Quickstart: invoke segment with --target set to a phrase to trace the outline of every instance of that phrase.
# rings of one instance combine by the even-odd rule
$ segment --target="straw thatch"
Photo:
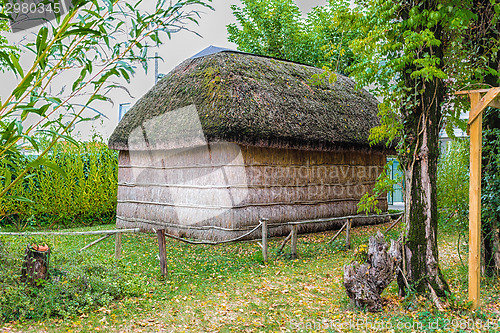
[[[331,85],[323,80],[313,82],[313,75],[321,74],[322,70],[300,64],[235,52],[222,52],[186,60],[163,79],[129,110],[111,137],[109,147],[120,151],[117,227],[139,227],[144,230],[164,228],[176,235],[216,240],[235,238],[255,226],[261,217],[268,218],[271,225],[278,226],[270,230],[270,236],[287,233],[290,227],[278,225],[284,222],[355,214],[360,197],[372,188],[386,161],[386,149],[382,146],[369,147],[368,138],[370,129],[378,124],[376,100],[364,90],[355,91],[353,80],[339,75],[338,81]],[[299,233],[337,228],[341,221],[311,225],[300,225]],[[379,208],[387,209],[387,199],[380,198]],[[258,231],[249,238],[260,236]],[[372,220],[357,223],[376,223]]]
[[[335,84],[328,84],[325,79],[318,81],[312,79],[313,75],[322,74],[323,70],[308,66],[269,58],[239,53],[221,52],[211,55],[185,61],[167,75],[128,111],[110,138],[109,147],[118,150],[129,150],[129,137],[132,131],[149,120],[174,110],[191,105],[196,105],[205,137],[209,142],[223,141],[236,142],[247,145],[325,149],[343,147],[368,147],[369,130],[378,125],[376,99],[364,90],[355,90],[354,81],[340,74]],[[160,142],[156,142],[152,149],[169,149],[184,145],[184,142]],[[154,130],[159,137],[167,137],[160,126]]]

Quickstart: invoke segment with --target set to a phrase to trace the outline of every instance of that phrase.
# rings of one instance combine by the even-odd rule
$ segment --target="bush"
[[[443,226],[458,226],[462,229],[466,228],[466,224],[468,220],[469,196],[469,139],[457,138],[449,143],[446,148],[446,151],[442,154],[438,164],[437,189],[438,208],[440,215],[440,221]]]
[[[483,163],[482,186],[482,220],[487,222],[492,221],[498,221],[500,218],[500,173],[500,128],[488,128],[483,131]]]
[[[484,250],[484,262],[486,275],[493,276],[500,274],[500,236],[499,232],[500,218],[500,140],[499,116],[491,109],[486,111],[485,116],[485,128],[483,132],[482,189],[481,195],[482,205],[482,230]]]
[[[0,226],[13,226],[17,229],[23,229],[29,226],[36,227],[47,227],[62,223],[65,227],[84,225],[109,223],[114,219],[116,208],[117,176],[118,167],[117,152],[109,150],[101,138],[95,138],[91,141],[82,143],[77,146],[66,142],[58,143],[48,154],[47,159],[64,171],[64,175],[44,166],[33,168],[23,182],[18,184],[9,192],[7,197],[0,198]],[[33,157],[28,155],[22,156],[10,160],[6,159],[1,160],[2,166],[10,168],[13,177],[19,170],[23,170]],[[0,181],[4,186],[7,178],[3,177]]]
[[[24,239],[9,242],[5,242],[3,255],[0,259],[0,323],[21,320],[41,320],[53,317],[67,318],[83,314],[109,304],[115,300],[127,297],[137,296],[141,294],[141,287],[144,283],[131,273],[112,263],[110,259],[105,257],[88,257],[75,251],[55,251],[51,254],[49,270],[49,279],[40,283],[40,287],[32,287],[20,281],[23,261],[23,252],[27,243]]]

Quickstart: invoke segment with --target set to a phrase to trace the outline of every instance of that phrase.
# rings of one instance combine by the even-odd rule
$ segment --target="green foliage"
[[[7,40],[1,33],[0,35],[0,54],[2,54],[2,56],[0,56],[0,71],[4,72],[7,65],[7,63],[3,56],[6,56],[9,58],[16,55],[18,50],[17,47],[9,45]],[[0,20],[0,33],[4,31],[9,31],[9,28],[6,20]]]
[[[383,98],[383,102],[379,105],[381,121],[381,126],[372,130],[372,138],[375,143],[386,139],[390,143],[396,138],[405,139],[407,133],[403,133],[403,126],[405,119],[401,117],[401,110],[410,110],[422,103],[418,96],[423,91],[414,83],[418,80],[429,82],[435,79],[445,80],[445,90],[439,94],[451,94],[462,87],[489,81],[487,77],[496,72],[498,66],[500,42],[498,35],[499,2],[495,0],[487,1],[459,1],[435,2],[423,1],[411,3],[380,0],[358,0],[350,15],[343,15],[339,18],[348,28],[361,31],[358,37],[351,41],[350,47],[357,57],[349,69],[360,87],[370,87],[371,92]],[[446,97],[447,107],[443,109],[444,123],[450,135],[454,126],[465,129],[465,123],[460,118],[460,114],[469,108],[466,100]],[[429,52],[425,49],[440,48],[441,52]],[[404,79],[404,74],[409,74],[413,82]],[[408,148],[400,146],[402,153]],[[497,75],[493,81],[499,80]]]
[[[347,11],[349,5],[349,1],[332,1],[329,5],[316,7],[308,14],[306,18],[302,18],[300,10],[292,0],[266,0],[262,1],[242,0],[242,8],[232,4],[233,13],[239,24],[229,24],[227,28],[230,41],[236,43],[241,51],[285,59],[345,73],[353,61],[354,56],[348,45],[357,33],[345,30],[336,18]]]
[[[22,182],[18,183],[7,192],[7,196],[0,198],[0,225],[13,226],[17,229],[23,229],[27,227],[46,227],[57,224],[68,226],[73,225],[110,223],[115,216],[116,204],[117,178],[118,164],[116,151],[109,150],[103,141],[97,135],[94,140],[76,145],[65,142],[59,142],[51,148],[46,157],[46,164],[32,167]],[[34,161],[36,157],[28,156],[16,156],[12,159],[6,158],[0,161],[0,166],[4,171],[0,176],[0,184],[4,187],[17,171],[26,169],[27,165]],[[50,138],[41,140],[41,147],[50,144]],[[24,198],[16,201],[12,198]]]
[[[484,241],[486,274],[494,276],[500,274],[500,269],[498,259],[500,244],[499,236],[500,212],[500,129],[499,123],[498,110],[490,108],[485,111],[485,129],[483,129],[483,160],[481,200],[482,202],[482,229]]]
[[[403,127],[402,110],[411,110],[420,103],[418,88],[414,82],[406,82],[403,78],[404,74],[409,74],[413,80],[429,81],[447,78],[439,53],[429,53],[424,49],[442,45],[442,36],[436,36],[435,32],[440,31],[437,26],[443,23],[439,19],[444,17],[437,8],[426,8],[427,4],[422,2],[406,6],[401,2],[396,2],[381,0],[371,0],[367,1],[356,1],[357,6],[353,10],[350,17],[346,17],[346,24],[361,31],[360,37],[353,40],[350,46],[359,61],[354,62],[350,69],[360,88],[369,86],[373,94],[383,97],[383,101],[380,106],[381,127],[372,130],[371,138],[375,143],[387,139],[388,144],[398,138],[404,139]],[[399,147],[405,151],[408,147]]]
[[[377,206],[379,201],[378,200],[379,198],[384,196],[388,193],[393,191],[394,185],[402,182],[402,179],[397,178],[395,179],[391,179],[390,174],[391,167],[393,163],[393,159],[384,166],[384,169],[377,179],[375,186],[371,194],[369,193],[365,193],[358,203],[358,213],[363,212],[367,214],[371,212],[375,212],[377,214],[381,214],[382,212]]]
[[[488,160],[483,175],[482,181],[483,185],[482,190],[483,214],[483,218],[485,221],[498,220],[500,219],[500,196],[498,195],[500,192],[500,128],[488,128],[483,131],[483,137],[489,139],[483,143],[483,151],[485,156],[488,156]]]
[[[449,142],[446,147],[446,151],[441,155],[438,166],[437,181],[437,192],[438,208],[440,215],[440,221],[444,226],[448,226],[454,228],[458,227],[461,230],[466,230],[468,219],[469,197],[469,139],[456,139]]]
[[[49,267],[49,279],[40,284],[39,287],[31,287],[20,281],[21,267],[23,263],[23,252],[27,245],[37,241],[33,239],[19,239],[6,241],[2,250],[3,255],[0,259],[0,322],[33,320],[38,321],[53,317],[71,317],[87,313],[100,307],[108,305],[112,301],[139,294],[142,281],[129,272],[123,270],[109,263],[110,259],[100,253],[90,258],[76,252],[67,251],[61,253],[61,248],[54,247],[51,243],[51,253]]]

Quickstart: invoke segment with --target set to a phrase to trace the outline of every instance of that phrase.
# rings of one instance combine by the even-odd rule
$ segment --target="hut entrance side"
[[[199,147],[160,159],[152,165],[145,152],[120,151],[119,191],[118,196],[117,227],[135,226],[145,230],[165,228],[168,233],[182,237],[211,240],[222,240],[237,237],[254,227],[263,216],[269,220],[270,229],[269,236],[280,236],[289,233],[289,226],[276,227],[276,225],[292,221],[354,215],[360,198],[373,187],[385,163],[385,154],[354,150],[319,151],[222,144],[209,144],[211,155],[206,155],[209,148]],[[343,221],[299,225],[298,233],[338,229]],[[374,219],[356,219],[356,224],[376,223]],[[387,203],[381,198],[381,208],[387,207]],[[252,237],[260,237],[258,231]]]
[[[354,82],[340,75],[333,86],[327,82],[311,83],[311,78],[322,70],[300,64],[236,52],[225,51],[186,60],[163,79],[128,111],[109,140],[110,148],[119,150],[119,181],[117,219],[117,227],[138,227],[145,231],[161,229],[178,236],[210,240],[230,239],[243,235],[256,226],[261,218],[268,218],[269,236],[288,235],[289,226],[278,226],[287,222],[356,214],[358,202],[362,195],[373,187],[386,162],[386,146],[370,146],[368,139],[370,129],[378,125],[377,101],[365,91],[354,89]],[[337,229],[342,225],[339,220],[325,223],[299,225],[298,233]],[[379,208],[387,210],[387,198],[380,197]],[[358,219],[356,223],[362,224],[378,222],[372,219]],[[260,238],[260,231],[247,237]]]

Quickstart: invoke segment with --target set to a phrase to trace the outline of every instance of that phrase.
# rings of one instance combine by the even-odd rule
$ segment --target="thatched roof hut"
[[[120,163],[117,220],[118,227],[165,228],[171,233],[198,238],[221,239],[232,238],[257,224],[261,217],[269,218],[271,224],[308,219],[356,214],[359,198],[373,186],[386,161],[386,148],[382,145],[370,146],[368,139],[370,129],[378,125],[376,99],[364,90],[356,90],[352,80],[339,74],[334,85],[318,77],[323,73],[321,69],[286,61],[232,51],[223,51],[186,60],[163,78],[128,111],[110,138],[109,147],[120,151]],[[301,231],[316,231],[338,227],[338,222],[304,227]],[[270,233],[276,235],[286,232],[285,228],[273,228]],[[380,208],[387,209],[387,198],[380,198]]]

